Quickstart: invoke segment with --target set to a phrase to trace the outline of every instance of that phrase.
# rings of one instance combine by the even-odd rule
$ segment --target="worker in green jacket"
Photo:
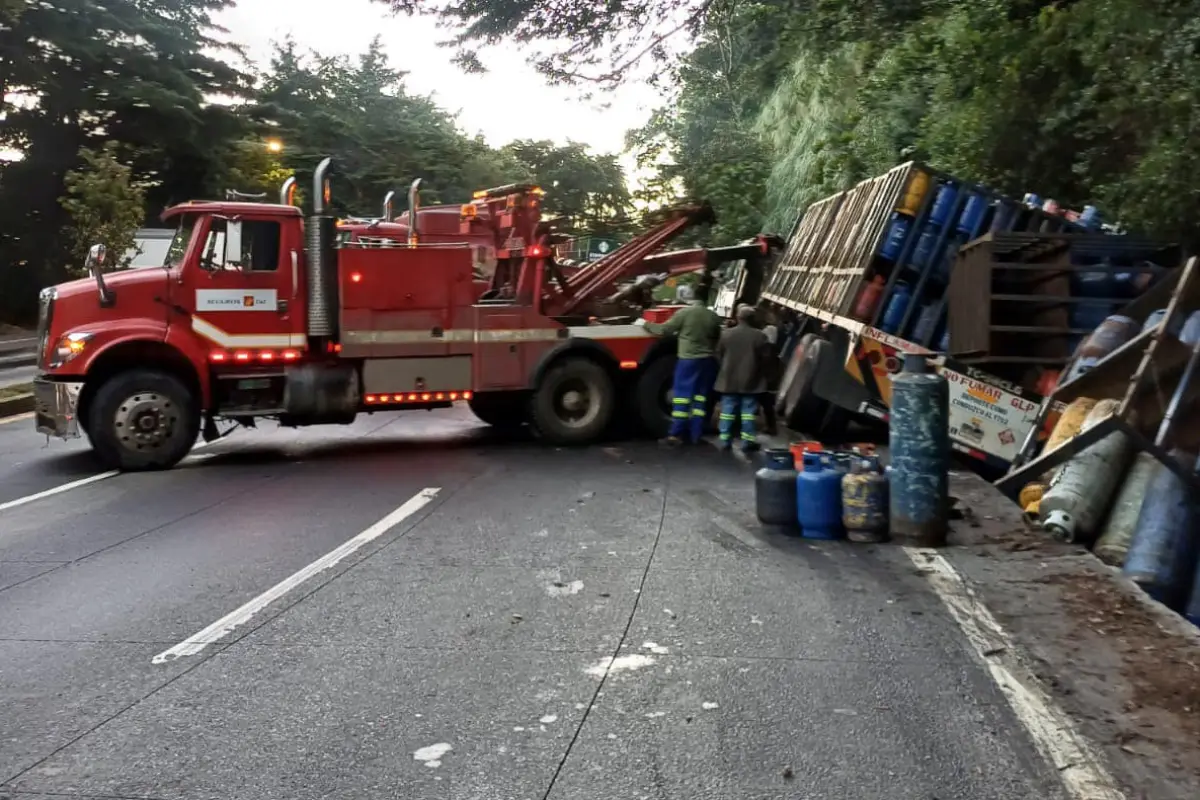
[[[692,305],[679,310],[666,324],[642,323],[647,331],[658,336],[673,335],[678,337],[677,356],[672,389],[672,418],[668,436],[661,441],[667,446],[676,446],[686,443],[698,443],[702,438],[707,417],[707,401],[715,380],[717,368],[715,353],[723,328],[722,318],[707,307],[707,289],[698,286]]]

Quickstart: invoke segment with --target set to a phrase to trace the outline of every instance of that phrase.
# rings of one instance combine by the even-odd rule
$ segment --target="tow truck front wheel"
[[[540,437],[551,443],[567,445],[585,444],[597,440],[605,431],[612,417],[615,400],[615,391],[611,377],[603,368],[592,361],[580,358],[571,358],[549,368],[534,391],[530,405],[530,422]]]
[[[96,454],[107,466],[125,471],[139,471],[167,469],[178,463],[193,447],[199,431],[200,416],[193,397],[184,384],[172,375],[152,370],[131,370],[116,374],[99,387],[89,409],[87,429]]]

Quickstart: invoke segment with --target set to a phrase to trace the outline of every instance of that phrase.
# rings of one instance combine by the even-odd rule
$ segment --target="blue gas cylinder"
[[[950,333],[948,324],[942,333],[942,334],[938,344],[938,351],[944,353],[948,353],[950,348]]]
[[[1200,627],[1200,563],[1198,563],[1193,578],[1191,588],[1190,597],[1184,610],[1185,617],[1196,626]]]
[[[1143,324],[1142,329],[1143,333],[1158,326],[1166,316],[1167,311],[1165,308],[1152,311],[1147,317]]]
[[[911,290],[905,282],[898,282],[894,287],[880,322],[880,328],[889,334],[897,334],[906,312],[911,298]]]
[[[836,469],[826,453],[805,453],[803,460],[803,469],[796,478],[796,517],[801,528],[802,537],[813,539],[841,539],[842,531],[841,485],[843,473]]]
[[[910,217],[894,212],[883,244],[880,250],[880,255],[890,261],[895,261],[899,256],[912,223]]]
[[[771,448],[765,450],[763,467],[757,471],[755,478],[755,502],[757,518],[764,525],[792,531],[796,525],[796,510],[797,474],[792,453],[788,448]]]
[[[957,228],[959,232],[971,238],[977,236],[982,224],[988,205],[986,199],[979,194],[971,193],[959,218]]]
[[[915,246],[912,251],[908,260],[911,265],[918,268],[922,268],[927,264],[931,254],[935,240],[938,234],[934,229],[926,228],[919,237]]]
[[[887,539],[887,478],[879,467],[878,459],[872,458],[860,458],[853,466],[851,472],[842,478],[842,520],[848,539],[857,542],[881,542]]]
[[[1179,340],[1184,344],[1193,346],[1200,342],[1200,310],[1191,313],[1183,324],[1178,335]]]
[[[1123,569],[1124,574],[1137,584],[1153,598],[1173,609],[1178,609],[1186,602],[1196,565],[1198,541],[1193,531],[1197,521],[1196,505],[1186,484],[1171,470],[1159,463],[1149,482]],[[1195,455],[1174,449],[1169,455],[1180,463],[1195,464]]]
[[[945,224],[950,217],[959,192],[954,185],[947,183],[939,187],[929,217],[932,224],[939,227]]]
[[[1096,206],[1088,205],[1082,209],[1078,222],[1084,228],[1090,230],[1099,230],[1101,223],[1101,218]]]
[[[932,370],[924,355],[906,353],[903,370],[892,378],[892,395],[889,442],[892,468],[889,493],[889,519],[892,536],[904,544],[932,547],[942,546],[946,542],[948,515],[948,475],[950,464],[950,449],[948,411],[948,385],[945,378]]]
[[[923,343],[932,338],[939,319],[938,310],[938,304],[931,302],[922,307],[912,333],[912,340],[918,343]]]
[[[991,223],[990,230],[994,232],[1001,232],[1008,231],[1013,225],[1019,213],[1019,207],[1010,202],[1006,201],[999,201],[996,206],[996,210]]]

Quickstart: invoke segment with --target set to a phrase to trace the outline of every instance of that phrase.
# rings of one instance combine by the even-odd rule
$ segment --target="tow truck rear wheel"
[[[90,406],[87,428],[92,445],[100,460],[110,467],[126,471],[166,470],[178,463],[193,447],[199,432],[200,414],[192,395],[180,380],[167,373],[151,370],[135,369],[113,375],[98,388]]]
[[[656,438],[667,436],[671,423],[672,389],[675,362],[675,358],[668,356],[661,356],[649,364],[638,378],[635,389],[636,408],[640,423],[647,433]]]
[[[487,392],[474,394],[468,402],[469,408],[481,421],[493,427],[504,429],[518,428],[526,421],[527,411],[527,402],[525,394],[521,392]]]
[[[612,379],[606,370],[591,360],[576,357],[567,359],[549,368],[535,389],[530,401],[530,423],[538,435],[550,443],[566,445],[584,444],[600,439],[612,418],[616,396]]]

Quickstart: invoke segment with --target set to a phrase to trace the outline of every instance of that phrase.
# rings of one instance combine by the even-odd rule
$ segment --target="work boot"
[[[721,440],[718,445],[719,451],[723,453],[727,453],[731,452],[733,448],[731,440]]]
[[[680,447],[685,443],[682,439],[676,436],[669,435],[659,440],[659,445],[670,448],[676,448]]]

